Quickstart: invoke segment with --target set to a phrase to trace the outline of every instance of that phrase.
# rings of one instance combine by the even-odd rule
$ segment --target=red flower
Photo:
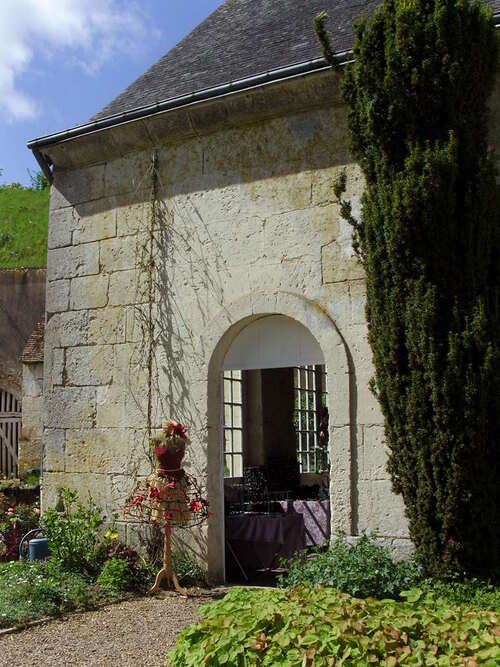
[[[144,494],[141,494],[136,497],[131,499],[130,504],[136,506],[138,505],[141,506],[143,502],[145,497]]]
[[[173,429],[174,433],[178,435],[183,438],[185,438],[187,433],[187,429],[179,422],[174,425]]]
[[[198,512],[201,508],[201,504],[199,500],[197,499],[192,499],[190,505],[190,511],[194,513],[194,512]]]
[[[161,492],[159,488],[155,487],[151,487],[150,492],[150,497],[153,498],[160,498]]]
[[[187,438],[187,429],[179,422],[174,422],[173,420],[169,420],[163,424],[163,429],[165,433],[170,434],[174,434],[179,436],[183,438]]]

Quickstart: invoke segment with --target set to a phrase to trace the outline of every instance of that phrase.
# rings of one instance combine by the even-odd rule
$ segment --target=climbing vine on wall
[[[155,230],[158,226],[158,150],[154,149],[152,156],[152,179],[148,244],[147,261],[147,306],[148,306],[146,327],[147,333],[147,355],[148,389],[147,420],[148,436],[151,436],[152,432],[153,386],[153,368],[155,340],[155,322],[153,314],[154,295],[155,287],[154,280],[155,260],[154,256],[155,238]]]
[[[488,102],[494,83],[497,60],[497,41],[492,15],[483,3],[457,0],[385,0],[372,19],[359,21],[355,27],[354,64],[346,69],[342,90],[347,104],[352,153],[364,172],[366,183],[360,221],[353,218],[348,200],[344,200],[345,178],[335,185],[343,216],[354,226],[354,245],[366,271],[368,333],[375,369],[373,388],[383,411],[393,487],[404,498],[411,536],[426,565],[433,571],[453,570],[490,573],[500,566],[500,225],[496,176],[487,141]],[[334,65],[333,50],[322,13],[315,20],[326,58]]]

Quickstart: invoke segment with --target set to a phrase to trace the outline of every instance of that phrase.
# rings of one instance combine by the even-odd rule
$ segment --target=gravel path
[[[99,610],[76,614],[16,633],[0,637],[0,667],[30,666],[51,667],[95,666],[104,667],[159,667],[164,664],[165,653],[175,644],[176,638],[181,629],[197,620],[197,610],[200,605],[209,601],[218,594],[198,591],[195,597],[182,598],[166,591],[153,598],[142,598],[108,606]]]

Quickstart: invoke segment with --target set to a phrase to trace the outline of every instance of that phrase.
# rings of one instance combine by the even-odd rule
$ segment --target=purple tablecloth
[[[303,516],[305,529],[305,544],[308,546],[316,545],[321,546],[330,539],[330,500],[290,500],[288,501],[279,501],[287,515],[291,513],[297,513]]]
[[[290,558],[294,553],[303,549],[305,544],[304,518],[300,513],[278,514],[268,514],[246,513],[226,517],[226,523],[227,539],[243,567],[248,570],[267,569],[278,565],[281,557]]]

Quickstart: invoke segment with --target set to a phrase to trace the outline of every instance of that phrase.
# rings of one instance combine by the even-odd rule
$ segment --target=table
[[[303,550],[305,543],[305,530],[303,514],[297,513],[273,514],[252,513],[244,513],[226,516],[226,538],[230,548],[244,570],[270,569],[279,564],[280,558],[290,558],[298,551]]]
[[[326,499],[324,500],[293,500],[279,501],[285,513],[297,513],[303,516],[305,531],[305,546],[323,546],[325,542],[329,542],[331,531],[330,501]]]

